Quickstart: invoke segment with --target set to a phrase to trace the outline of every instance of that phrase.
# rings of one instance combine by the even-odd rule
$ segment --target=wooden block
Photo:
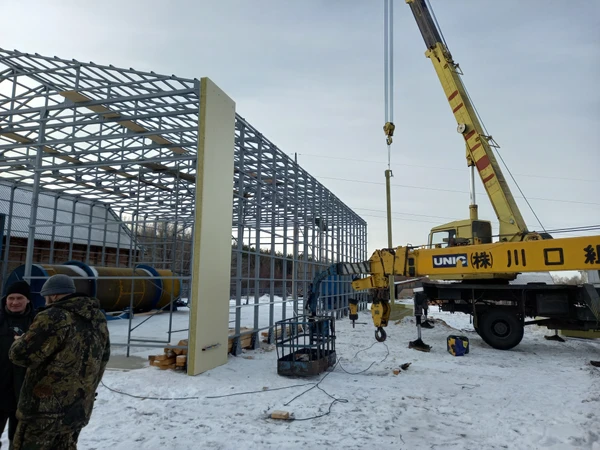
[[[154,361],[155,359],[155,355],[149,355],[148,358],[149,361]]]
[[[187,362],[187,356],[185,355],[178,355],[176,358],[176,365],[180,366],[184,366]]]
[[[396,369],[398,368],[394,369],[393,370],[394,375],[398,375],[400,373],[400,369]]]
[[[180,346],[188,346],[188,340],[186,339],[182,340],[180,340],[177,345]],[[176,355],[187,355],[188,350],[187,348],[185,349],[177,349],[181,351]]]
[[[271,413],[271,417],[272,419],[289,420],[290,416],[289,412],[277,410],[278,411],[274,411]]]
[[[252,347],[252,340],[253,334],[245,334],[240,337],[240,346],[244,349],[248,349]],[[234,338],[232,336],[234,332],[234,329],[230,328],[229,333],[230,336],[228,340],[228,352],[230,353],[232,350],[233,342]],[[240,333],[246,333],[253,330],[250,328],[244,327],[240,329]]]
[[[171,358],[170,358],[163,360],[161,360],[157,362],[155,360],[155,365],[164,366],[165,366],[177,363],[175,357]]]
[[[162,354],[160,355],[155,355],[154,361],[162,361],[167,359],[167,355],[166,354]]]
[[[150,364],[152,366],[159,367],[161,367],[168,364],[163,364],[163,361],[153,360],[155,361],[151,361]]]

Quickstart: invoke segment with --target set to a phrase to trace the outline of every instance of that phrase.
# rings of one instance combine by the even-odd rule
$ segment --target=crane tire
[[[498,307],[500,308],[493,308],[488,310],[480,316],[478,321],[477,332],[486,343],[495,349],[504,350],[512,349],[520,343],[524,334],[524,326],[517,313],[513,309]]]

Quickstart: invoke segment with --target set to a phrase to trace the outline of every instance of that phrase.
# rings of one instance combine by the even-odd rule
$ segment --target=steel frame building
[[[184,287],[180,297],[188,298],[186,287],[190,285],[196,189],[196,158],[199,123],[199,80],[177,77],[0,49],[0,181],[8,197],[0,200],[0,217],[4,218],[0,274],[2,286],[15,266],[25,264],[24,278],[31,279],[31,264],[60,264],[73,259],[89,264],[131,268],[144,264],[171,271]],[[251,334],[254,349],[260,344],[259,331],[269,330],[268,339],[271,343],[274,323],[301,311],[303,298],[315,273],[335,261],[359,262],[367,258],[367,223],[239,115],[235,117],[235,165],[233,181],[231,297],[230,301],[230,326],[234,341],[232,353],[239,354],[244,333]],[[352,293],[348,277],[338,277],[322,285],[323,307],[341,317],[346,313],[350,296],[358,296],[364,310],[366,295]],[[167,340],[136,340],[131,317],[126,346],[162,346],[176,330],[169,327]],[[23,238],[24,254],[13,260],[17,236]],[[19,193],[26,192],[31,204],[18,203]],[[66,248],[66,254],[55,249],[59,240]],[[16,224],[25,220],[28,226],[17,230]],[[134,279],[132,275],[113,277],[119,280]],[[114,261],[106,257],[114,248]]]

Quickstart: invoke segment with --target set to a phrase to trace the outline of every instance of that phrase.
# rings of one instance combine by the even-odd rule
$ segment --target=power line
[[[600,225],[589,225],[591,226],[575,227],[568,227],[555,229],[551,230],[547,230],[548,233],[561,233],[576,232],[595,231],[600,230]]]
[[[416,219],[404,218],[400,218],[394,217],[393,218],[396,222],[397,220],[404,221],[408,221],[422,223],[426,223],[435,224],[439,225],[440,223],[435,221],[431,221]],[[368,214],[360,214],[360,217],[371,217],[376,218],[387,219],[387,216],[383,216]]]
[[[559,232],[566,231],[570,232],[575,231],[593,231],[600,228],[600,224],[595,225],[591,225],[571,227],[557,227],[553,229],[546,231],[549,232]],[[454,221],[461,220],[460,218],[443,216],[438,216],[421,214],[411,213],[395,212],[392,214],[400,214],[414,216],[443,219],[450,220]],[[366,211],[386,213],[386,211],[378,209],[363,208],[357,207],[358,208],[351,207],[351,209],[356,210],[362,210]],[[407,218],[396,217],[395,220],[412,220]],[[382,216],[377,216],[365,214],[361,214],[361,216],[376,217],[380,217]],[[496,221],[490,221],[497,226],[498,222]],[[435,222],[423,221],[425,223],[439,223]]]
[[[387,161],[370,160],[341,157],[330,156],[306,153],[295,153],[299,156],[305,156],[346,161],[379,164],[387,164]],[[566,177],[550,176],[526,174],[514,174],[514,176],[534,178],[551,179],[556,180],[575,181],[592,182],[596,183],[600,182],[600,179],[592,180],[593,179],[570,178]],[[453,171],[463,173],[467,173],[467,170],[461,169],[423,165],[400,163],[394,163],[393,166],[400,166],[421,168],[428,169],[433,169],[447,171]]]
[[[564,227],[554,229],[544,230],[548,233],[553,234],[559,234],[577,232],[597,231],[600,230],[600,225],[589,225],[591,226],[577,227]],[[413,222],[433,224],[438,225],[442,225],[442,223],[436,221],[432,221],[416,219],[405,218],[397,217],[393,217],[394,221],[409,221]],[[370,217],[382,219],[386,219],[388,217],[379,215],[369,214],[360,214],[360,217]],[[387,211],[380,210],[376,211],[385,213]],[[496,222],[491,222],[495,225],[499,224]],[[498,237],[498,234],[493,236]]]
[[[411,213],[397,212],[393,212],[393,214],[399,214],[413,216],[435,218],[453,220],[461,220],[455,217],[440,216],[430,215]],[[360,210],[378,212],[387,212],[384,210],[374,209],[355,207],[351,207],[351,209],[356,210]]]
[[[469,192],[465,191],[442,188],[436,188],[419,186],[407,185],[394,184],[391,186],[398,187],[415,189],[428,190],[442,192],[448,192],[465,194],[469,194]],[[327,179],[355,183],[385,185],[385,183],[381,182],[361,180],[354,180],[334,177],[320,176],[312,175],[318,179]],[[574,200],[564,200],[530,197],[528,198],[534,200],[546,201],[563,203],[578,204],[600,206],[600,203],[576,201]],[[518,196],[515,198],[523,198]]]

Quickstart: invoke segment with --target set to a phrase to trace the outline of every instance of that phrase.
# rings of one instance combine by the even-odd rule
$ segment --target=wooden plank
[[[250,333],[249,335],[245,335],[240,338],[240,344],[242,348],[246,349],[251,348],[252,342],[252,336]],[[234,338],[230,337],[228,340],[228,352],[231,352]]]
[[[174,356],[173,358],[169,358],[164,360],[156,361],[155,360],[155,365],[157,365],[157,364],[162,367],[163,366],[171,365],[176,363],[176,359]]]
[[[277,338],[281,336],[281,330],[280,328],[275,332],[274,333],[275,337]],[[298,325],[296,326],[297,330],[297,334],[303,331],[303,329],[302,325]],[[267,338],[269,333],[268,331],[263,331],[262,333],[261,331],[261,336]],[[287,327],[286,325],[286,329],[289,334],[292,329],[293,328],[288,325]]]

